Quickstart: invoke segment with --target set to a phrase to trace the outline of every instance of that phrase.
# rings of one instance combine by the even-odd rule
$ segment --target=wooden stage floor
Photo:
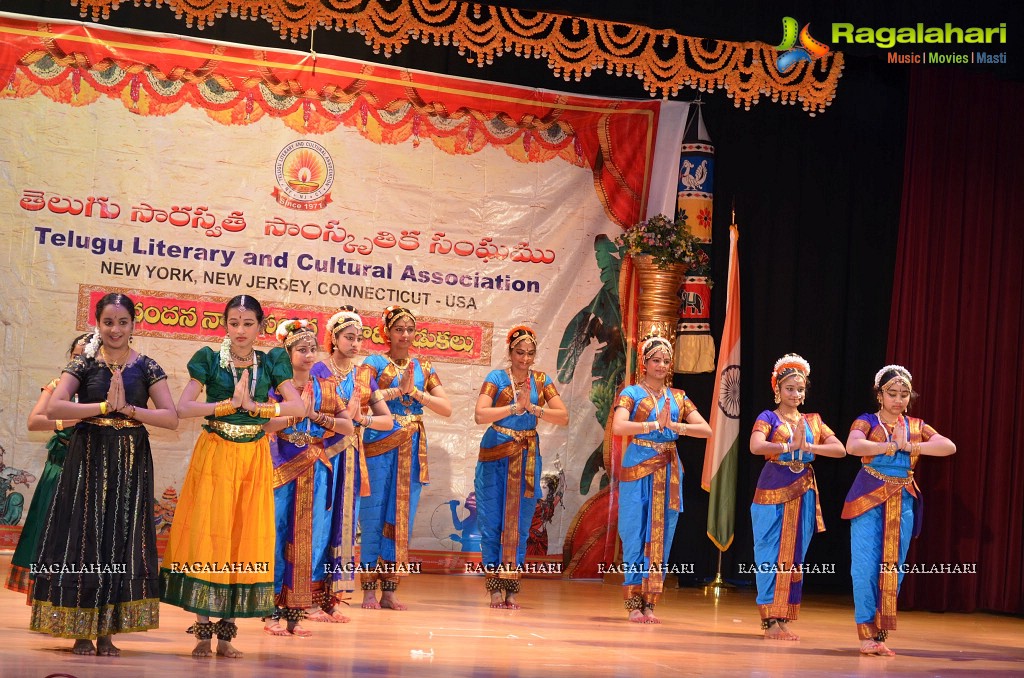
[[[159,630],[116,636],[122,657],[78,657],[70,653],[71,641],[28,632],[29,609],[23,595],[0,588],[0,637],[4,638],[0,677],[158,677],[195,675],[228,678],[256,676],[470,676],[477,678],[522,676],[831,675],[1024,675],[1024,619],[986,614],[901,613],[889,644],[899,655],[891,658],[859,656],[851,602],[844,597],[806,599],[801,619],[792,626],[803,637],[799,642],[763,641],[752,590],[732,591],[717,600],[694,589],[670,589],[657,609],[662,625],[639,625],[626,622],[620,587],[595,583],[525,579],[521,598],[524,608],[517,611],[489,609],[480,577],[418,575],[407,578],[398,594],[411,609],[404,612],[347,609],[350,624],[307,624],[314,638],[272,637],[263,633],[259,619],[241,620],[236,646],[247,654],[244,659],[192,659],[192,637],[183,632],[195,618],[179,609],[163,604]],[[10,555],[0,557],[0,573],[6,581]]]

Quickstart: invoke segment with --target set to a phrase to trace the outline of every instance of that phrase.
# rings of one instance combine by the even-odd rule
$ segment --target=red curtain
[[[999,80],[990,73],[967,72],[949,68],[919,68],[912,77],[901,212],[887,357],[910,368],[919,397],[910,410],[957,443],[957,454],[950,458],[921,457],[915,474],[924,493],[924,530],[911,549],[908,562],[924,566],[960,563],[976,563],[976,574],[907,574],[900,607],[939,611],[994,611],[1024,614],[1024,294],[1024,123],[1024,84]]]

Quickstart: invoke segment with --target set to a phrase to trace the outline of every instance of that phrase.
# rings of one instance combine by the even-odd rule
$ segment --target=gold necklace
[[[108,367],[112,372],[116,370],[123,369],[126,361],[129,357],[132,349],[128,347],[120,359],[115,361],[110,359],[104,346],[100,347],[101,356]]]
[[[875,414],[880,424],[887,427],[894,427],[898,424],[901,417],[898,417],[896,421],[890,423],[885,421],[882,416],[882,411],[880,410]]]
[[[657,393],[649,387],[645,381],[641,382],[641,386],[657,401],[661,400],[665,394],[665,389],[664,385]]]
[[[802,416],[798,411],[792,415],[788,415],[784,413],[779,409],[774,410],[779,417],[779,418],[787,422],[791,423],[795,423],[799,421]]]
[[[525,377],[521,381],[516,381],[513,372],[510,367],[507,371],[510,381],[513,385],[513,389],[517,391],[528,382],[530,376],[528,370]]]
[[[338,366],[332,354],[328,359],[328,366],[333,375],[343,379],[351,373],[355,366],[354,364],[349,366],[347,370],[343,369],[342,367]]]
[[[401,359],[394,359],[390,354],[386,354],[389,361],[400,371],[405,369],[409,364],[411,359],[408,357]]]

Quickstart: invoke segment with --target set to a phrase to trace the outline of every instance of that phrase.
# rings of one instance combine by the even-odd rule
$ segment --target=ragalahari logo
[[[801,30],[795,18],[787,16],[783,18],[783,38],[781,43],[774,48],[779,52],[777,59],[777,67],[780,73],[786,73],[800,61],[812,62],[826,55],[830,50],[829,46],[811,37],[808,23]],[[800,44],[797,46],[798,39]]]

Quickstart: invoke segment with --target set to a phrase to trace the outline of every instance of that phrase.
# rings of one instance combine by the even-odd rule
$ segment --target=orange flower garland
[[[389,10],[382,0],[260,0],[152,0],[156,9],[165,4],[189,25],[203,28],[226,13],[243,18],[263,18],[292,41],[309,36],[312,27],[358,32],[375,51],[389,57],[414,40],[458,48],[459,53],[482,68],[508,52],[523,58],[545,58],[555,76],[578,81],[596,70],[639,78],[652,96],[676,95],[683,88],[711,91],[723,87],[736,106],[748,109],[764,95],[784,104],[801,104],[811,115],[823,111],[833,100],[844,63],[842,52],[833,51],[813,62],[802,62],[783,75],[776,66],[776,50],[766,43],[715,41],[629,24],[447,0],[408,0]],[[83,14],[95,20],[107,19],[122,0],[70,0]],[[135,6],[150,5],[150,0],[134,0]]]

